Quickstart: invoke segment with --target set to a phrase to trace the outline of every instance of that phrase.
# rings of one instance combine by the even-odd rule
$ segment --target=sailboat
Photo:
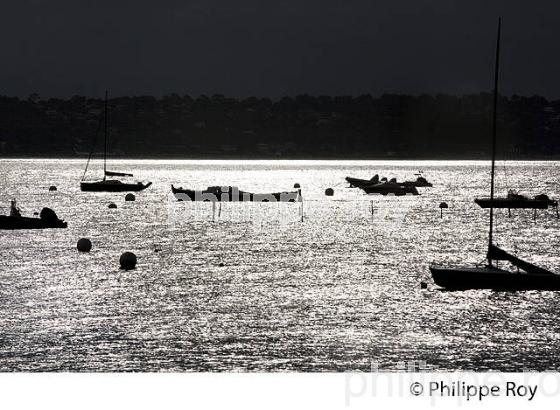
[[[485,265],[479,266],[445,267],[434,265],[429,267],[434,281],[437,285],[448,290],[486,289],[501,290],[560,290],[560,275],[554,273],[518,258],[510,254],[493,244],[494,206],[494,184],[495,172],[497,100],[498,94],[499,54],[500,49],[501,17],[498,23],[495,67],[492,148],[491,179],[490,194],[490,211],[488,248]],[[507,261],[518,269],[514,271],[503,269],[498,266],[498,261]]]
[[[102,192],[119,192],[140,191],[149,187],[153,183],[149,182],[145,184],[141,182],[129,183],[114,179],[107,179],[107,177],[132,177],[133,174],[121,172],[109,171],[107,169],[107,145],[108,123],[108,91],[105,92],[104,117],[104,175],[102,181],[86,182],[85,178],[89,164],[95,148],[95,143],[90,154],[80,185],[81,191]]]

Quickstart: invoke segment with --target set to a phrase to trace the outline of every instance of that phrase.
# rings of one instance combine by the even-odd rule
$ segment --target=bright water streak
[[[385,369],[397,369],[400,362],[418,360],[437,370],[485,370],[559,369],[560,295],[556,292],[501,293],[489,291],[437,292],[427,269],[431,262],[476,263],[483,261],[487,237],[487,212],[473,204],[473,197],[488,194],[488,162],[184,161],[113,161],[109,169],[134,172],[135,177],[155,183],[132,202],[124,202],[124,193],[81,193],[78,186],[85,161],[55,160],[1,160],[0,165],[0,213],[8,213],[9,199],[16,198],[27,216],[47,205],[69,222],[68,230],[0,231],[0,371],[330,371],[369,370],[372,360]],[[552,211],[540,211],[535,222],[531,210],[514,210],[510,219],[504,211],[497,211],[497,243],[522,257],[560,273],[557,249],[560,222]],[[212,205],[169,202],[170,184],[200,189],[210,185],[235,185],[252,192],[273,192],[291,189],[296,181],[303,186],[305,221],[300,221],[299,204],[223,204],[212,223]],[[509,162],[506,174],[500,167],[497,193],[504,194],[509,186],[532,196],[544,191],[554,197],[560,196],[560,173],[555,162]],[[346,187],[345,175],[368,178],[376,173],[400,179],[411,179],[420,168],[435,188],[420,188],[422,196],[397,198],[369,197]],[[140,257],[136,271],[120,271],[118,257],[128,249]],[[75,245],[80,236],[92,239],[94,249],[88,254],[78,254]],[[440,220],[439,202],[444,201],[450,205]],[[335,189],[334,197],[323,196],[327,186]],[[420,281],[429,282],[429,290],[420,290]],[[119,206],[115,211],[106,207],[111,201]],[[57,185],[58,192],[48,192],[48,185]]]

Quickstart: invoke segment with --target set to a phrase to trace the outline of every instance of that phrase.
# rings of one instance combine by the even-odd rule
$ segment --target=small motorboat
[[[481,208],[495,208],[518,209],[548,209],[549,207],[558,208],[558,202],[550,198],[545,194],[541,194],[531,198],[520,194],[514,190],[510,190],[505,198],[504,197],[490,198],[476,198],[475,201]]]
[[[381,182],[388,182],[386,177],[381,178],[381,180],[377,174],[369,180],[350,177],[345,178],[348,183],[349,183],[351,188],[357,187],[358,188],[373,186],[378,184]],[[432,183],[428,182],[426,178],[422,176],[418,176],[416,180],[410,181],[398,182],[395,177],[388,181],[406,187],[431,187],[434,185]]]
[[[381,182],[377,184],[368,186],[362,186],[358,188],[362,189],[366,194],[379,194],[384,196],[389,195],[399,196],[412,195],[419,195],[418,189],[414,186],[404,186],[396,182],[394,178],[392,180],[385,182]]]
[[[197,190],[185,189],[171,185],[172,192],[178,200],[189,201],[224,202],[302,202],[301,190],[288,192],[266,193],[256,193],[244,192],[233,186],[214,186],[208,187],[204,190]]]
[[[16,200],[12,200],[11,206],[10,215],[0,215],[0,229],[7,230],[32,229],[66,228],[67,228],[67,222],[58,218],[55,212],[49,208],[43,208],[40,213],[39,218],[26,217],[22,216],[20,211],[16,204]]]
[[[350,177],[345,178],[348,183],[349,183],[351,188],[355,188],[363,186],[374,185],[380,182],[380,179],[378,174],[376,174],[369,180]]]
[[[399,183],[403,186],[426,187],[433,187],[433,183],[428,182],[426,178],[422,176],[420,176],[414,181],[405,181],[401,183]]]

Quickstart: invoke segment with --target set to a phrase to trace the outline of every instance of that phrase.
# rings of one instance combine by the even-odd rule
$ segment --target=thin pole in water
[[[215,222],[216,212],[216,201],[212,201],[212,222]]]
[[[497,123],[497,112],[498,90],[499,59],[500,53],[501,20],[501,16],[498,20],[498,25],[496,47],[495,69],[494,84],[494,97],[493,112],[492,135],[492,157],[491,170],[490,211],[489,240],[489,251],[493,241],[493,230],[494,210],[493,206],[494,194],[495,165],[496,147]],[[489,264],[493,263],[490,257],[488,259]]]
[[[108,92],[106,89],[105,93],[104,114],[104,173],[103,180],[107,179],[106,178],[106,170],[107,148],[107,143],[108,121]]]

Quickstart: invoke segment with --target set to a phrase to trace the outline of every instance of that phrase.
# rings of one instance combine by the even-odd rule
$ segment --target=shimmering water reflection
[[[369,370],[372,359],[385,369],[397,369],[401,361],[424,361],[434,370],[538,370],[559,368],[560,300],[557,292],[498,293],[489,291],[437,292],[428,272],[429,262],[481,262],[485,249],[487,214],[473,203],[474,196],[488,194],[488,164],[484,162],[460,162],[212,161],[114,161],[110,169],[131,171],[140,179],[155,183],[132,202],[124,202],[124,194],[81,193],[78,186],[85,162],[65,160],[1,160],[0,213],[8,213],[9,199],[16,197],[27,215],[47,205],[70,223],[67,230],[0,232],[0,371],[332,371]],[[497,242],[505,248],[559,273],[558,236],[560,223],[552,212],[540,212],[535,222],[531,211],[514,211],[512,218],[498,211]],[[214,223],[211,205],[169,202],[170,184],[200,189],[210,185],[235,185],[246,191],[271,192],[290,190],[296,182],[301,184],[304,197],[304,222],[300,219],[299,204],[223,204]],[[509,162],[506,174],[500,167],[498,192],[512,187],[533,195],[543,192],[560,197],[560,173],[555,162]],[[435,187],[421,190],[422,196],[398,198],[367,197],[345,185],[344,176],[370,178],[374,173],[409,180],[420,168]],[[118,256],[127,249],[139,255],[137,270],[125,272],[118,269]],[[95,246],[89,254],[79,254],[74,247],[79,237],[89,237]],[[438,205],[442,200],[450,204],[441,220]],[[323,195],[327,186],[335,189],[333,198]],[[420,281],[429,282],[429,290],[420,290]],[[119,205],[115,211],[106,207],[111,201]],[[48,192],[49,185],[57,185],[58,192]]]

